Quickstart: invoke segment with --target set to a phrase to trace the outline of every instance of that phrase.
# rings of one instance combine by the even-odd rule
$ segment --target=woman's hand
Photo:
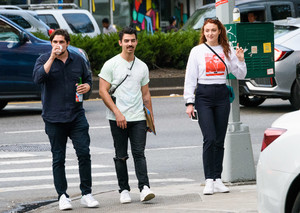
[[[239,43],[238,42],[236,49],[236,55],[239,61],[243,62],[244,60],[244,52],[243,48],[239,47]]]
[[[192,104],[188,105],[186,109],[186,112],[188,115],[190,119],[192,114],[194,117],[194,108]]]

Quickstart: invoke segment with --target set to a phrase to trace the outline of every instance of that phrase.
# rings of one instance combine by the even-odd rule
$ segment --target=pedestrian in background
[[[224,64],[204,43],[208,45],[225,61],[230,73],[234,74],[236,78],[241,79],[245,78],[247,71],[244,59],[244,50],[237,46],[236,51],[229,46],[226,30],[222,23],[216,18],[210,18],[205,20],[204,24],[201,31],[200,44],[192,49],[189,56],[186,71],[184,89],[184,98],[186,101],[186,112],[190,118],[194,113],[194,107],[197,111],[198,115],[198,122],[203,135],[203,161],[205,177],[205,186],[203,192],[204,195],[210,195],[216,192],[229,192],[229,190],[223,183],[221,179],[222,168],[224,152],[224,142],[227,129],[228,121],[230,110],[229,92],[226,83],[226,77],[227,75]],[[194,94],[196,88],[196,94]]]
[[[108,34],[117,32],[116,28],[112,25],[110,24],[108,19],[106,18],[105,17],[102,21],[103,31],[104,34]]]
[[[72,140],[73,146],[76,151],[79,167],[81,196],[81,204],[90,207],[95,207],[100,204],[95,200],[91,194],[91,188],[92,184],[91,171],[90,147],[89,127],[82,104],[82,102],[75,102],[75,93],[83,94],[89,92],[92,84],[91,75],[85,63],[83,58],[76,54],[69,51],[68,47],[70,43],[70,36],[66,30],[58,29],[51,34],[50,39],[52,47],[51,52],[41,55],[37,60],[34,68],[33,75],[34,82],[41,85],[41,96],[43,108],[42,111],[42,117],[45,123],[45,129],[50,141],[53,161],[52,165],[55,188],[58,194],[59,204],[59,210],[73,209],[67,191],[67,182],[65,172],[66,145],[68,137]],[[78,85],[81,77],[83,84]]]
[[[173,17],[170,17],[169,21],[169,25],[166,29],[166,32],[173,32],[171,31],[177,32],[178,30],[177,26],[176,28],[177,21],[175,16],[171,16]]]
[[[257,15],[253,12],[248,12],[247,16],[248,20],[248,22],[252,23],[257,22]]]
[[[148,85],[149,81],[149,71],[147,65],[134,55],[135,50],[138,43],[136,30],[130,27],[125,27],[119,34],[119,44],[122,48],[122,52],[109,60],[103,66],[99,75],[100,79],[99,86],[99,93],[108,109],[106,115],[109,122],[114,143],[115,153],[114,162],[118,181],[121,203],[127,203],[131,202],[131,198],[129,194],[130,189],[127,166],[126,162],[128,158],[128,139],[130,139],[132,155],[133,156],[136,175],[138,180],[138,187],[140,191],[140,201],[147,201],[155,197],[154,193],[150,189],[145,155],[146,137],[147,130],[146,119],[143,109],[143,104],[149,109],[153,118],[151,98]],[[112,93],[115,98],[110,97]]]

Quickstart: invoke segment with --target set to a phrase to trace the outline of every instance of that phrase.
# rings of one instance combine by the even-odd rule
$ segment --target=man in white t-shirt
[[[122,48],[122,52],[107,61],[102,68],[99,75],[100,79],[99,84],[99,93],[108,109],[107,110],[106,117],[109,121],[115,149],[115,155],[114,159],[119,187],[120,197],[120,203],[128,203],[132,201],[129,194],[130,188],[126,161],[128,158],[128,139],[130,139],[132,155],[133,155],[136,174],[138,181],[138,187],[140,191],[140,197],[141,201],[148,201],[155,197],[154,193],[150,189],[145,155],[146,135],[147,131],[146,118],[143,109],[143,105],[149,109],[153,118],[151,98],[148,85],[149,81],[149,71],[147,65],[134,55],[135,49],[137,45],[137,37],[136,30],[126,26],[119,34],[119,44]]]
[[[103,31],[104,34],[108,34],[117,32],[116,28],[112,25],[110,24],[108,19],[106,18],[105,17],[102,21]]]

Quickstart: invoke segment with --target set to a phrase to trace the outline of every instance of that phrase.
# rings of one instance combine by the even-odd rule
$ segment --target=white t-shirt
[[[125,117],[127,121],[133,121],[146,120],[145,115],[143,109],[143,102],[141,88],[149,83],[149,70],[146,64],[136,57],[135,58],[134,62],[129,62],[122,58],[120,54],[118,54],[106,62],[105,63],[101,70],[99,77],[111,84],[114,88],[128,75],[126,79],[115,91],[113,95],[116,97],[116,105],[121,112]],[[106,118],[110,120],[116,120],[114,114],[111,110],[107,109]],[[132,69],[130,71],[131,65]]]
[[[195,96],[194,93],[197,83],[202,84],[226,84],[226,71],[225,66],[221,60],[204,44],[199,45],[194,47],[191,51],[188,60],[186,71],[184,89],[184,98],[187,103],[194,103]],[[247,73],[246,63],[239,61],[235,54],[236,51],[231,47],[231,52],[229,55],[229,61],[225,55],[222,46],[218,45],[219,46],[210,46],[225,62],[228,68],[228,72],[233,74],[237,79],[244,79]]]
[[[114,26],[110,25],[109,25],[108,29],[104,27],[103,28],[103,33],[106,34],[117,32],[117,31]]]

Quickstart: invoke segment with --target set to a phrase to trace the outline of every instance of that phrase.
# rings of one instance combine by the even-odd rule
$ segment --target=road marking
[[[154,148],[146,149],[146,151],[150,151],[165,150],[173,150],[184,149],[188,149],[199,148],[203,146],[183,146],[181,147],[173,147],[159,148]]]
[[[34,185],[26,186],[10,187],[6,187],[0,188],[0,193],[6,192],[23,191],[33,190],[44,189],[54,189],[54,185],[52,184],[44,184],[40,185]],[[150,182],[157,182],[155,183],[162,182],[182,182],[184,183],[189,182],[193,182],[196,180],[184,178],[171,178],[169,179],[150,179]],[[113,180],[111,181],[97,181],[93,182],[93,186],[106,185],[117,185],[117,180]],[[68,183],[68,186],[71,187],[78,187],[79,183]],[[135,180],[131,180],[130,183],[131,184],[135,184],[139,181]]]
[[[52,166],[47,166],[49,167],[37,168],[30,168],[16,169],[4,170],[0,170],[0,174],[17,173],[21,173],[34,172],[51,171],[52,171]],[[94,169],[103,168],[112,168],[115,166],[111,165],[99,165],[95,164],[97,165],[92,165],[93,170]],[[76,166],[68,166],[64,169],[68,170],[71,170],[78,169],[78,168],[77,164]]]
[[[39,163],[48,162],[52,162],[52,159],[50,158],[48,159],[42,159],[30,160],[26,160],[10,161],[0,162],[0,165],[5,165],[20,164],[26,164]],[[71,161],[76,160],[78,159],[66,159],[66,161]]]
[[[0,182],[5,182],[26,181],[30,181],[35,180],[33,181],[48,180],[52,180],[54,176],[50,175],[42,175],[36,176],[36,175],[34,176],[28,176],[14,177],[0,178]],[[103,177],[112,176],[116,176],[116,172],[102,172],[100,173],[92,173],[92,177]],[[79,174],[78,173],[76,174],[66,174],[66,178],[69,179],[79,178]],[[135,172],[131,171],[133,172],[128,172],[129,175],[135,175]],[[147,173],[150,175],[154,175],[158,173],[156,173]]]
[[[32,157],[36,155],[26,153],[14,152],[1,152],[0,157],[0,159],[9,158],[13,158],[28,157]],[[1,161],[0,164],[1,166]]]
[[[13,131],[3,132],[6,134],[17,134],[32,133],[36,133],[45,132],[45,130],[25,130],[23,131]],[[95,127],[90,127],[90,129],[103,129],[110,128],[110,126],[93,126]]]

